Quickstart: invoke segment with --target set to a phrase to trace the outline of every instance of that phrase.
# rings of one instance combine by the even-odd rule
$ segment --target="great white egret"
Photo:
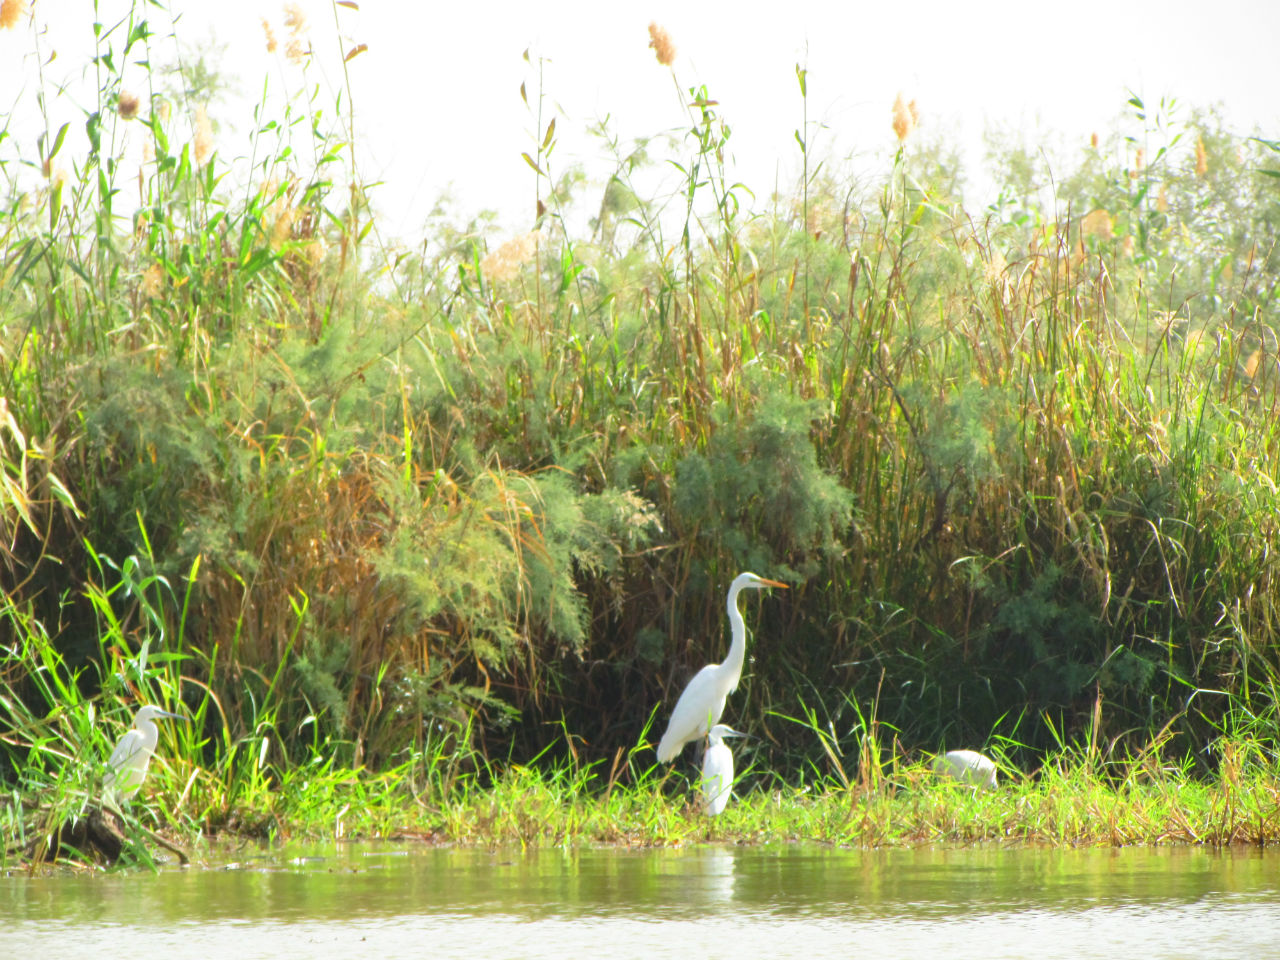
[[[160,718],[187,719],[179,715],[148,705],[140,708],[135,715],[131,729],[125,733],[116,745],[108,762],[110,769],[104,779],[104,786],[120,800],[130,799],[137,793],[145,778],[150,760],[158,740],[158,730],[153,720]]]
[[[963,783],[992,790],[996,789],[997,768],[994,762],[983,754],[970,750],[954,750],[937,757],[933,765],[934,773],[940,776],[949,776]]]
[[[709,816],[717,816],[724,810],[732,791],[734,775],[734,761],[730,748],[722,741],[723,737],[740,737],[745,735],[724,724],[715,724],[708,733],[708,745],[703,758],[702,785],[705,812]]]
[[[759,589],[767,587],[787,588],[785,584],[745,572],[735,578],[728,591],[727,607],[732,629],[732,639],[729,652],[723,663],[706,665],[692,678],[679,697],[657,749],[657,759],[664,763],[672,761],[681,751],[686,743],[706,736],[722,715],[728,694],[736,689],[744,662],[746,641],[745,623],[737,605],[738,594],[744,589]]]

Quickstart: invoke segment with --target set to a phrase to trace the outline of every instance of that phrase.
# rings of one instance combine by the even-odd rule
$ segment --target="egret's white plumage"
[[[722,737],[739,737],[745,735],[724,724],[715,724],[708,733],[708,745],[704,755],[702,775],[702,785],[705,811],[708,816],[717,816],[724,810],[731,794],[734,776],[734,760],[728,745],[723,742]]]
[[[937,757],[933,765],[934,773],[940,776],[949,776],[963,783],[995,790],[997,785],[997,767],[991,759],[980,753],[970,750],[954,750]]]
[[[108,762],[109,770],[104,780],[104,786],[120,800],[130,799],[137,793],[146,776],[150,760],[158,740],[158,729],[153,721],[158,718],[187,719],[179,715],[148,705],[139,709],[134,718],[132,728],[124,734],[115,747]]]
[[[785,584],[745,572],[736,577],[728,591],[727,608],[731,624],[732,638],[729,652],[723,663],[706,665],[692,678],[679,697],[657,749],[657,759],[664,764],[674,759],[688,742],[707,736],[711,728],[717,724],[723,712],[727,695],[737,688],[745,656],[746,634],[745,623],[737,605],[738,594],[745,588],[758,589],[769,587],[787,588]]]

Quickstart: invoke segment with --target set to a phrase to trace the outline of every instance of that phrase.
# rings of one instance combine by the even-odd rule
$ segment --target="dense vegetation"
[[[807,154],[808,126],[796,130],[805,172],[795,194],[759,204],[726,169],[730,129],[706,90],[690,90],[687,128],[669,144],[608,142],[618,165],[604,185],[555,166],[556,135],[531,71],[535,230],[504,243],[481,225],[438,222],[412,254],[382,242],[342,134],[343,114],[302,96],[273,118],[260,106],[236,176],[215,146],[201,86],[179,71],[141,97],[123,86],[124,64],[165,58],[140,7],[98,31],[97,102],[85,107],[88,155],[63,156],[65,129],[0,131],[0,524],[0,666],[0,782],[17,790],[5,817],[22,820],[20,796],[61,784],[83,798],[97,771],[67,761],[102,754],[138,700],[180,705],[196,722],[167,739],[172,807],[208,827],[243,825],[270,792],[319,782],[354,783],[342,770],[387,771],[435,810],[463,783],[505,783],[528,763],[597,771],[599,788],[646,778],[643,746],[692,671],[725,651],[724,588],[744,568],[793,585],[747,604],[750,665],[725,717],[757,736],[742,752],[758,783],[883,783],[885,767],[945,746],[986,746],[1024,772],[1067,749],[1125,782],[1157,752],[1183,776],[1216,774],[1227,750],[1238,780],[1275,767],[1280,479],[1280,373],[1275,335],[1280,217],[1277,144],[1228,134],[1211,113],[1131,102],[1117,134],[1088,146],[1052,179],[1029,145],[1003,145],[991,156],[1006,188],[989,208],[965,209],[957,166],[940,143],[921,142],[910,110],[898,104],[898,149],[878,184],[852,183]],[[644,196],[645,171],[670,159],[685,175],[676,192]],[[118,153],[126,132],[147,137],[151,158],[135,173]],[[573,211],[599,211],[577,233]]]

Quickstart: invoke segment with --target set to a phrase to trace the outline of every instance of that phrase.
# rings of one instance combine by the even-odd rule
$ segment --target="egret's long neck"
[[[742,587],[735,585],[729,592],[727,603],[727,610],[731,625],[732,639],[729,652],[722,664],[723,669],[727,670],[731,679],[731,687],[735,687],[743,665],[745,655],[746,633],[745,623],[738,606],[738,597]]]

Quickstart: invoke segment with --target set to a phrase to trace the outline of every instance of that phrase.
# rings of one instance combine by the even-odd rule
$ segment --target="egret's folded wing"
[[[108,762],[110,767],[118,771],[140,752],[144,750],[143,734],[139,731],[133,728],[125,734],[117,744],[112,753]]]
[[[668,762],[676,757],[687,742],[705,736],[710,728],[718,722],[723,711],[725,697],[723,691],[718,689],[716,672],[718,665],[707,665],[694,675],[678,699],[658,748],[657,755],[660,762]]]

